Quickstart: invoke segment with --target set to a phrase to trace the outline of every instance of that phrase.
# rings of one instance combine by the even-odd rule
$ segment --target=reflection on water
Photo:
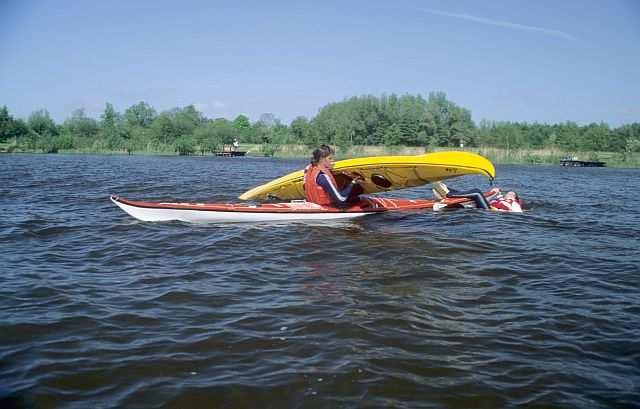
[[[464,210],[442,213],[378,214],[348,222],[239,225],[199,225],[137,222],[108,201],[109,193],[148,200],[230,201],[252,186],[302,167],[305,161],[241,158],[210,158],[24,155],[2,155],[0,241],[4,249],[0,255],[0,407],[235,407],[342,407],[634,407],[638,401],[640,314],[637,280],[640,226],[638,170],[510,166],[497,168],[499,186],[520,191],[530,211],[520,215]],[[486,187],[481,177],[451,182],[457,188]],[[397,197],[422,197],[428,188],[392,193]],[[609,192],[619,193],[612,202]]]

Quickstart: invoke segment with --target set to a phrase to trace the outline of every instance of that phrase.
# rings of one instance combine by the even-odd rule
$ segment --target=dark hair
[[[524,203],[523,201],[517,193],[516,194],[515,199],[518,203],[523,210],[524,208]]]
[[[317,166],[320,160],[334,154],[334,150],[329,146],[324,144],[318,148],[313,151],[312,156],[310,162],[313,166]]]
[[[523,201],[520,197],[518,193],[514,191],[512,191],[514,194],[514,199],[520,206],[522,209],[524,206]]]

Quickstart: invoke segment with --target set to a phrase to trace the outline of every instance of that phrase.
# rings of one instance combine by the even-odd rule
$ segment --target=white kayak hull
[[[111,201],[125,212],[138,220],[151,222],[176,221],[195,223],[245,223],[268,222],[297,221],[322,221],[352,219],[375,213],[424,210],[445,209],[464,207],[473,203],[467,198],[449,198],[442,201],[437,201],[426,199],[402,199],[361,196],[358,201],[345,208],[329,207],[303,201],[294,201],[287,203],[270,203],[254,205],[243,203],[190,203],[134,201],[111,195]],[[488,191],[485,195],[492,194]]]
[[[364,216],[368,214],[378,213],[377,211],[361,212],[313,212],[293,211],[289,212],[245,211],[214,210],[208,209],[203,205],[201,210],[185,208],[161,208],[134,206],[112,196],[110,200],[129,215],[139,220],[148,222],[179,221],[193,223],[245,223],[291,221],[326,220],[333,220],[350,219]]]

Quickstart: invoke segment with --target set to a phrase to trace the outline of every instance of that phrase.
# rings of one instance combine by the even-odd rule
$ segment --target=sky
[[[449,100],[471,111],[473,120],[518,121],[552,123],[574,121],[583,124],[602,121],[614,126],[640,121],[640,0],[504,1],[439,0],[357,1],[166,1],[162,0],[64,1],[0,0],[0,106],[6,105],[13,116],[26,118],[37,109],[46,109],[60,123],[80,107],[97,119],[108,101],[120,112],[143,100],[159,111],[193,104],[208,117],[232,119],[243,113],[256,122],[262,113],[272,113],[286,124],[298,116],[313,118],[324,105],[360,95],[407,94],[427,96],[430,92],[445,91]]]

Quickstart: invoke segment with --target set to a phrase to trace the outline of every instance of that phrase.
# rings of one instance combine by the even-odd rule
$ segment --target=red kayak
[[[220,204],[210,203],[149,202],[128,200],[114,195],[110,199],[124,211],[138,220],[147,221],[170,221],[175,220],[187,222],[255,222],[278,221],[332,220],[353,218],[383,212],[394,212],[431,209],[440,210],[461,207],[475,207],[473,201],[465,198],[449,198],[442,201],[423,199],[396,199],[365,196],[361,196],[357,202],[347,207],[336,207],[319,205],[301,200],[284,203],[261,204],[231,203]],[[486,192],[485,197],[490,198],[494,192]]]

